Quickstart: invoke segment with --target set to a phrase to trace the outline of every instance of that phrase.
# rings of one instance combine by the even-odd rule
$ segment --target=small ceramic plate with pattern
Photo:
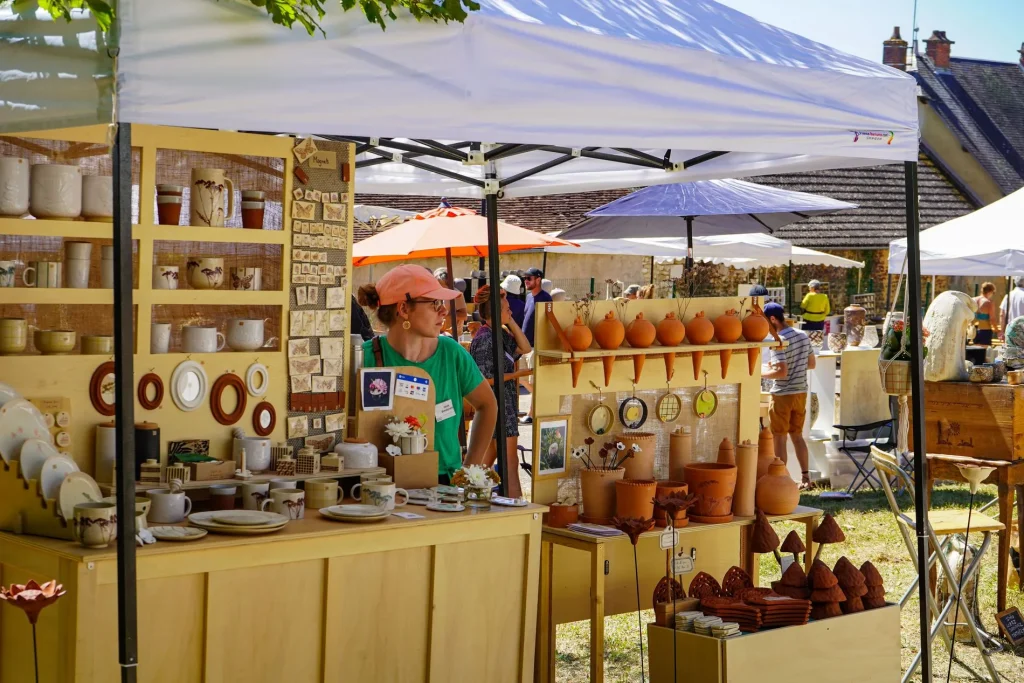
[[[529,505],[528,501],[522,498],[518,499],[509,497],[499,496],[492,496],[490,500],[493,504],[511,507],[525,507]]]
[[[206,536],[208,533],[205,529],[193,527],[179,526],[150,526],[149,530],[156,539],[160,541],[183,542],[197,540]]]
[[[427,510],[442,512],[460,512],[466,509],[462,504],[441,502],[442,503],[431,503],[426,506]]]

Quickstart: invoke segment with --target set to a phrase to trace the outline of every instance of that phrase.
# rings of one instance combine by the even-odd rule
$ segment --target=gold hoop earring
[[[407,330],[411,329],[411,324],[409,320],[405,320],[402,325],[403,329]]]

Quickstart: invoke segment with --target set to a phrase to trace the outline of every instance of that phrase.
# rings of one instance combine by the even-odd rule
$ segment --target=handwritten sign
[[[1007,638],[1015,647],[1024,642],[1024,618],[1018,608],[1015,607],[999,613],[996,616],[1000,629]]]
[[[333,170],[337,168],[337,161],[336,152],[332,151],[315,151],[309,159],[309,169]]]

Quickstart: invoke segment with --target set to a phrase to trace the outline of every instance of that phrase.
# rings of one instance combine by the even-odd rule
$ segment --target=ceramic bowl
[[[993,381],[994,375],[994,369],[992,365],[988,364],[979,364],[971,368],[969,374],[969,378],[971,382],[980,383],[988,383]]]
[[[74,349],[76,342],[76,332],[68,330],[36,330],[34,333],[34,342],[36,349],[45,355],[56,355],[69,353]]]

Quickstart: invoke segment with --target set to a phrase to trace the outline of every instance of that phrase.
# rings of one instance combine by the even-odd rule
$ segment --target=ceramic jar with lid
[[[378,451],[375,445],[365,440],[353,438],[348,438],[336,445],[334,450],[336,454],[342,456],[345,469],[357,469],[378,467]]]

